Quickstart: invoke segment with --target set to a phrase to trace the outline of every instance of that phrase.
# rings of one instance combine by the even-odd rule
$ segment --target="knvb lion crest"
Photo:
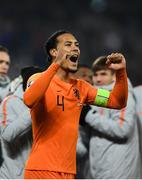
[[[80,93],[78,89],[76,88],[73,89],[74,95],[77,99],[80,99]]]

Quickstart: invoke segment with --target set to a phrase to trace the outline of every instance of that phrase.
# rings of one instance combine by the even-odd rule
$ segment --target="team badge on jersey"
[[[77,99],[80,99],[80,93],[78,89],[76,88],[73,89],[74,95]]]

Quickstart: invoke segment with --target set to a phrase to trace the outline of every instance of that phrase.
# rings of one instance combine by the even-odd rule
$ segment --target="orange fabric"
[[[2,122],[3,126],[6,126],[7,112],[6,104],[8,100],[12,97],[17,97],[13,95],[14,96],[7,96],[3,101],[2,111],[3,113],[3,118]]]
[[[73,80],[69,83],[62,82],[56,75],[52,80],[45,94],[38,104],[37,101],[31,110],[32,122],[33,132],[33,136],[34,140],[32,150],[29,158],[27,162],[26,169],[39,170],[46,170],[53,171],[70,173],[75,174],[76,172],[76,146],[78,134],[78,127],[80,114],[84,101],[93,102],[95,98],[97,90],[91,86],[87,83],[82,83],[85,81],[77,81]],[[36,81],[27,91],[28,94],[32,89],[33,92],[33,85],[37,85]],[[39,82],[44,84],[44,82]],[[38,92],[40,90],[37,88]],[[43,80],[43,78],[40,79]]]
[[[31,107],[31,111],[33,132],[33,143],[32,150],[26,165],[26,170],[46,170],[60,172],[75,174],[76,172],[76,147],[78,132],[79,119],[83,103],[93,103],[95,99],[98,90],[86,82],[82,80],[70,80],[70,83],[64,82],[58,78],[55,74],[58,68],[56,64],[52,64],[48,70],[41,74],[41,76],[37,79],[34,77],[35,82],[27,89],[24,95],[24,100],[27,105]]]
[[[116,82],[114,87],[110,94],[110,96],[107,107],[117,109],[121,109],[125,107],[126,107],[127,103],[128,93],[128,87],[127,76],[126,69],[121,69],[123,70],[116,71]]]
[[[24,175],[24,179],[74,179],[75,177],[75,175],[74,174],[62,173],[63,172],[59,173],[61,172],[48,171],[30,170],[26,170]]]
[[[37,73],[38,77],[36,85],[33,82],[32,86],[33,92],[32,90],[27,93],[24,94],[24,101],[26,98],[26,104],[28,107],[32,107],[34,103],[39,101],[45,93],[48,87],[51,80],[56,73],[59,67],[59,65],[53,63],[48,69],[47,71],[43,72],[41,77],[40,78],[40,73]],[[34,81],[36,77],[37,79],[37,77],[33,75],[34,79],[33,79]],[[45,83],[43,84],[42,85],[42,80]],[[29,89],[25,90],[28,91],[28,90]],[[32,95],[32,99],[31,97]]]
[[[121,110],[119,122],[120,126],[122,126],[124,122],[124,118],[126,110],[125,108]]]

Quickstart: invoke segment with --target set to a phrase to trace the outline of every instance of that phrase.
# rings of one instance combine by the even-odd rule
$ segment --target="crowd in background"
[[[141,8],[141,1],[115,1],[111,0],[69,1],[59,1],[55,0],[49,1],[43,1],[35,0],[19,2],[15,1],[10,2],[3,1],[0,10],[0,46],[0,63],[0,115],[1,119],[0,124],[0,137],[1,141],[0,156],[0,178],[23,178],[23,174],[25,163],[32,145],[31,123],[31,119],[28,108],[23,104],[23,94],[25,89],[23,87],[23,78],[20,70],[26,66],[32,66],[36,65],[45,70],[48,64],[44,51],[44,44],[49,34],[58,29],[66,29],[72,31],[80,41],[81,53],[79,71],[74,75],[78,78],[82,78],[95,86],[110,90],[116,78],[111,76],[112,81],[102,84],[95,80],[97,73],[103,69],[96,70],[96,64],[93,64],[94,60],[101,55],[103,56],[112,52],[122,52],[126,57],[129,82],[129,95],[128,104],[125,110],[120,111],[114,110],[107,110],[104,108],[94,108],[91,106],[84,106],[80,119],[79,135],[77,147],[77,173],[76,178],[113,178],[125,178],[142,179],[141,171],[142,167],[142,107],[141,65],[142,47],[142,31],[141,17],[142,13]],[[1,62],[2,53],[6,53],[6,62]],[[3,49],[3,46],[9,49]]]
[[[98,179],[105,178],[112,179],[116,178],[117,179],[141,179],[142,177],[141,171],[142,165],[142,145],[141,138],[142,130],[141,97],[141,86],[133,87],[129,79],[128,80],[129,88],[127,107],[121,110],[116,110],[93,106],[88,105],[84,105],[80,118],[79,133],[77,147],[77,173],[76,178],[81,179],[89,178]],[[32,66],[30,67],[22,68],[21,73],[12,82],[8,76],[8,73],[11,61],[8,49],[0,45],[0,98],[1,102],[0,107],[0,164],[0,178],[5,179],[18,179],[23,178],[24,169],[32,144],[32,123],[29,109],[26,106],[23,101],[23,94],[27,85],[28,78],[33,74],[42,71],[37,67]],[[99,56],[93,63],[91,67],[86,64],[80,64],[78,70],[73,76],[84,80],[97,87],[111,91],[114,85],[115,79],[115,72],[106,66],[106,56]],[[28,77],[25,73],[28,69]]]
[[[141,86],[133,87],[129,79],[128,80],[128,100],[126,108],[119,110],[109,109],[100,107],[85,105],[82,111],[80,118],[79,136],[78,140],[77,149],[77,178],[82,178],[105,179],[141,179],[142,177],[141,170],[142,166],[142,162],[141,155],[142,155],[141,142],[142,124],[141,126],[142,119],[141,108]],[[107,90],[111,91],[114,85],[115,79],[115,72],[106,66],[106,56],[101,56],[96,59],[92,65],[92,68],[86,66],[81,66],[76,74],[77,77],[85,80],[97,87]],[[91,77],[91,70],[92,69],[92,80]]]
[[[12,57],[12,67],[10,71],[10,76],[14,79],[19,73],[21,67],[34,64],[44,68],[46,67],[46,59],[43,47],[46,39],[50,34],[58,29],[66,29],[73,32],[79,40],[81,45],[80,46],[82,54],[81,59],[82,63],[87,62],[90,67],[95,56],[96,57],[108,54],[112,52],[123,52],[127,60],[127,67],[129,73],[129,77],[134,85],[137,85],[141,83],[141,60],[142,53],[141,49],[142,45],[142,23],[141,25],[142,5],[140,0],[135,1],[111,0],[91,0],[83,1],[79,0],[67,1],[64,0],[60,1],[55,0],[51,1],[42,0],[44,1],[35,0],[19,2],[15,0],[11,2],[7,0],[2,2],[0,8],[0,43],[6,46],[9,50]]]

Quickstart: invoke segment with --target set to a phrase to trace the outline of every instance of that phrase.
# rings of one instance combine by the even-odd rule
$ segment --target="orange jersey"
[[[78,135],[78,131],[79,119],[83,104],[86,103],[93,104],[98,90],[83,80],[79,80],[71,79],[69,84],[59,79],[58,75],[55,75],[59,67],[57,64],[52,64],[47,71],[38,75],[38,79],[33,83],[29,89],[27,89],[24,95],[24,100],[27,105],[31,108],[32,124],[33,130],[33,143],[32,150],[26,165],[26,170],[45,170],[76,174],[76,146]],[[115,108],[115,104],[117,104],[116,98],[115,101],[112,93],[109,101],[108,106]],[[114,93],[122,89],[123,81],[122,82],[118,82],[119,86],[116,86]],[[128,93],[123,93],[122,92],[123,96]]]
[[[75,175],[73,174],[65,173],[61,172],[47,171],[49,170],[44,171],[40,170],[25,170],[24,179],[75,179]]]
[[[34,142],[30,156],[27,164],[26,169],[36,169],[70,173],[76,173],[76,146],[78,134],[78,128],[80,113],[84,102],[93,102],[97,91],[88,84],[82,81],[73,81],[72,79],[71,84],[61,81],[56,75],[51,82],[42,100],[31,110],[32,120]]]

